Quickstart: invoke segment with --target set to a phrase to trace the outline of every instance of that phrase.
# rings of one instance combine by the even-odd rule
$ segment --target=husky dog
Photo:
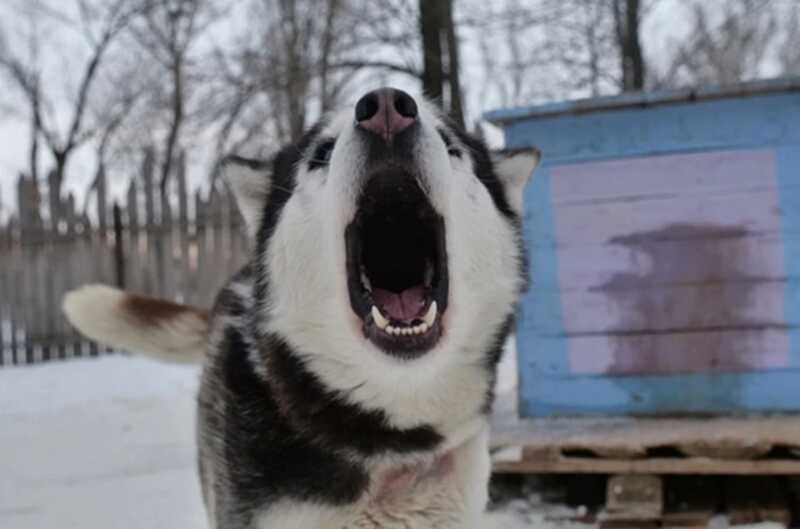
[[[211,527],[219,529],[354,529],[358,528],[477,529],[486,502],[489,471],[487,415],[491,407],[496,365],[512,325],[516,302],[526,286],[526,266],[521,231],[523,191],[540,157],[535,149],[491,154],[483,143],[453,125],[430,104],[391,87],[368,92],[352,107],[323,119],[297,143],[282,149],[269,163],[231,156],[224,168],[253,242],[252,260],[220,291],[211,313],[95,285],[68,294],[63,305],[70,320],[87,335],[109,344],[170,360],[204,362],[198,413],[199,472]]]

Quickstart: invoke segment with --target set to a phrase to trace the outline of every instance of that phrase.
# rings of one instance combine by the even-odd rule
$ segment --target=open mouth
[[[399,168],[390,167],[375,174],[370,178],[359,200],[357,214],[345,232],[349,297],[354,311],[362,319],[365,336],[389,354],[405,358],[419,357],[432,348],[442,335],[442,316],[447,308],[448,280],[444,220],[435,210],[413,176]]]

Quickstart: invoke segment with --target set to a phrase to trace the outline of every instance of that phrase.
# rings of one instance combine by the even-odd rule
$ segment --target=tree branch
[[[422,72],[412,67],[383,61],[359,60],[346,60],[333,63],[328,67],[331,69],[350,69],[373,68],[379,68],[405,74],[417,78],[422,78]]]

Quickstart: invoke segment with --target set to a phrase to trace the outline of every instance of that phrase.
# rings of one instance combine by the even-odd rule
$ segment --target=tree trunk
[[[162,165],[159,185],[162,194],[166,188],[171,171],[174,154],[180,131],[184,115],[183,94],[183,82],[182,57],[176,55],[172,67],[173,86],[172,103],[172,120],[168,136]]]
[[[422,38],[423,60],[422,88],[425,95],[441,104],[442,102],[444,74],[443,70],[441,37],[445,29],[442,14],[445,2],[449,3],[449,0],[419,0],[420,20],[420,33]]]
[[[283,91],[286,102],[287,116],[287,123],[291,141],[296,141],[303,136],[305,128],[305,107],[307,100],[308,80],[303,61],[302,30],[298,18],[296,2],[283,0],[282,5],[282,18],[286,27],[286,34],[284,42],[286,50],[286,77]]]
[[[460,80],[459,50],[457,37],[455,32],[452,0],[441,1],[445,10],[444,13],[447,39],[448,73],[448,79],[450,102],[450,114],[457,124],[463,128],[465,125]]]
[[[62,218],[62,212],[60,196],[65,172],[65,168],[67,157],[64,153],[54,153],[55,166],[48,175],[48,198],[50,214],[50,221],[52,229],[55,231],[59,222]]]
[[[460,125],[464,126],[463,105],[460,85],[458,43],[453,20],[453,0],[419,0],[420,18],[420,30],[423,52],[423,70],[422,75],[423,93],[448,110],[452,118]]]
[[[47,189],[48,195],[51,225],[55,228],[60,220],[63,218],[61,205],[61,191],[63,187],[63,183],[66,173],[66,168],[68,161],[73,149],[55,148],[51,147],[50,151],[53,158],[54,165],[47,175]],[[38,184],[38,180],[32,180]]]
[[[320,91],[321,112],[325,114],[333,105],[333,94],[329,84],[329,74],[330,58],[333,46],[335,35],[334,37],[335,24],[338,14],[340,0],[328,0],[327,5],[327,19],[322,37],[322,50],[319,67]]]
[[[39,180],[38,169],[39,137],[40,133],[39,112],[38,93],[34,95],[33,109],[31,118],[31,140],[29,154],[29,169],[31,178],[35,181]]]
[[[614,0],[614,14],[621,65],[622,77],[622,91],[635,91],[644,89],[645,73],[645,67],[640,38],[640,0]]]

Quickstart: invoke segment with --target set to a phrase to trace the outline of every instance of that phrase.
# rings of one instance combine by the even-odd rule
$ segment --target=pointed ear
[[[240,211],[245,221],[249,235],[253,236],[259,227],[268,196],[271,178],[270,171],[271,165],[268,161],[252,159],[230,154],[224,158],[221,165],[223,177],[231,188]]]
[[[541,158],[541,152],[535,147],[497,151],[492,154],[496,173],[504,188],[507,200],[512,209],[520,216],[523,211],[523,200],[524,190]]]

